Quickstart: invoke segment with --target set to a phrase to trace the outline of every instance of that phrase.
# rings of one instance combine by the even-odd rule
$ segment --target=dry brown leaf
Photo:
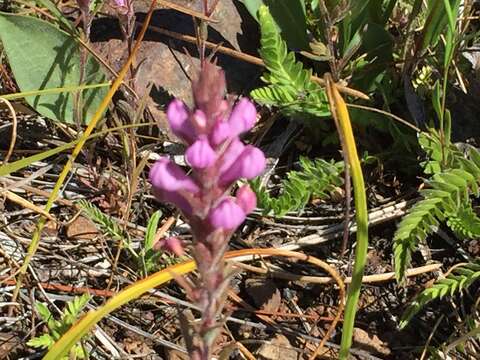
[[[280,359],[285,360],[298,360],[298,354],[292,347],[289,341],[285,336],[281,334],[277,334],[271,341],[265,343],[257,350],[256,354],[258,359],[269,360],[276,360]]]
[[[370,336],[365,330],[358,328],[354,328],[353,341],[356,346],[370,352],[373,352],[384,355],[388,355],[392,352],[386,345],[386,344],[377,337],[377,335]]]
[[[258,278],[259,279],[254,278],[245,280],[245,287],[247,292],[250,296],[254,302],[257,307],[262,310],[273,313],[278,311],[281,303],[281,298],[280,291],[272,280],[268,279]]]
[[[82,216],[78,216],[77,218],[68,225],[66,232],[68,238],[73,239],[79,239],[90,240],[96,237],[99,233],[97,228],[95,224],[89,219]]]

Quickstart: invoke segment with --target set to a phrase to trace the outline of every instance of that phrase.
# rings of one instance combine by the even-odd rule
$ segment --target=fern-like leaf
[[[470,203],[469,202],[464,205],[464,207],[460,208],[456,214],[452,214],[447,220],[447,224],[457,236],[458,238],[463,239],[470,239],[480,237],[480,219],[474,211]]]
[[[447,219],[450,215],[458,213],[458,209],[468,200],[469,190],[471,187],[476,185],[476,180],[471,174],[464,170],[458,169],[453,169],[434,175],[432,180],[425,182],[432,188],[421,191],[421,195],[425,198],[412,207],[407,215],[402,219],[394,236],[395,271],[398,281],[403,281],[406,269],[410,264],[412,252],[416,250],[419,242],[423,242],[432,231],[433,227],[439,225],[439,223]]]
[[[77,320],[79,315],[84,308],[91,299],[90,295],[86,293],[81,295],[80,297],[75,297],[72,301],[68,302],[63,314],[61,322],[69,327]]]
[[[260,54],[269,73],[264,74],[262,80],[269,86],[253,90],[250,95],[257,101],[263,104],[279,106],[284,113],[291,115],[307,113],[316,116],[324,117],[330,114],[327,103],[325,91],[316,83],[311,80],[312,70],[305,70],[300,62],[296,61],[294,52],[288,52],[286,43],[282,38],[278,29],[267,7],[262,5],[259,10],[259,19],[261,30],[261,45]]]
[[[32,347],[37,348],[47,349],[51,348],[54,344],[79,318],[80,314],[91,298],[89,294],[84,294],[79,297],[75,297],[72,301],[67,302],[65,309],[63,312],[60,320],[55,320],[51,313],[45,305],[37,302],[36,307],[41,317],[47,324],[49,332],[37,337],[30,339],[26,344]],[[71,358],[84,359],[88,357],[88,355],[80,343],[73,346],[70,351],[70,355],[62,357],[60,360],[67,360]]]
[[[472,283],[480,278],[480,258],[474,261],[465,265],[455,268],[446,278],[438,280],[433,286],[422,291],[417,297],[409,306],[403,315],[400,323],[400,327],[403,328],[407,325],[414,315],[424,307],[428,303],[436,299],[439,299],[447,295],[452,296],[471,285]]]
[[[51,347],[55,342],[55,341],[50,334],[43,334],[43,335],[30,339],[27,343],[28,346],[35,348],[47,349]]]
[[[319,159],[313,161],[301,156],[300,161],[301,171],[292,171],[287,174],[287,179],[282,182],[282,192],[276,199],[263,189],[261,189],[258,181],[252,182],[252,187],[256,193],[259,207],[263,209],[263,214],[272,214],[279,217],[283,216],[289,212],[297,212],[303,209],[308,203],[312,197],[322,198],[326,198],[336,186],[340,186],[343,181],[341,175],[343,171],[343,162],[334,163]]]
[[[121,228],[117,221],[110,216],[102,212],[101,210],[91,203],[85,200],[81,200],[77,203],[87,216],[98,225],[103,233],[110,236],[115,239],[120,240],[125,240],[128,236]]]

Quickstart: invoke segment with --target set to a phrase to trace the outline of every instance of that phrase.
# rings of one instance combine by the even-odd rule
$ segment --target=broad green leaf
[[[53,88],[66,88],[80,85],[80,52],[79,45],[72,36],[60,30],[50,23],[32,17],[0,13],[0,37],[16,81],[22,92],[48,89]],[[74,122],[74,93],[61,93],[26,97],[26,101],[40,114],[53,120],[70,123]],[[102,88],[94,88],[83,91],[83,99],[84,119],[92,118],[108,89]],[[84,84],[96,84],[105,82],[105,77],[98,62],[89,56],[86,62]]]
[[[304,50],[309,49],[307,31],[307,24],[305,4],[305,0],[240,0],[245,6],[251,15],[258,21],[258,11],[261,5],[267,5],[273,18],[281,33],[283,38],[287,43],[289,48],[295,50]]]

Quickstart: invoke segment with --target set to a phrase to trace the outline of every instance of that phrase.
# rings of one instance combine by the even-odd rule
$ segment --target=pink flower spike
[[[209,216],[210,222],[214,228],[221,228],[227,230],[233,230],[237,228],[245,219],[246,215],[240,206],[236,204],[232,198],[227,198],[222,200],[218,206],[211,211]]]
[[[236,195],[236,203],[241,207],[243,211],[247,214],[251,213],[256,207],[257,202],[256,195],[251,189],[249,185],[244,185],[237,190]]]
[[[180,167],[167,158],[163,157],[156,162],[151,169],[149,175],[149,179],[154,188],[171,192],[182,190],[184,190],[195,193],[199,191],[199,188],[192,179],[190,179]]]
[[[174,134],[178,136],[184,140],[191,142],[194,137],[195,133],[193,128],[189,121],[189,115],[188,110],[183,102],[179,100],[175,99],[168,105],[167,112],[167,118],[170,126]]]
[[[212,130],[210,137],[212,144],[216,146],[219,145],[229,138],[231,137],[232,131],[231,131],[229,123],[226,122],[221,119],[217,121]]]
[[[168,237],[160,240],[154,245],[154,249],[157,250],[163,250],[174,254],[180,257],[184,254],[184,249],[182,241],[176,237]]]
[[[202,169],[209,167],[216,161],[217,156],[215,152],[211,147],[206,137],[203,137],[196,141],[186,150],[185,157],[187,161],[193,168]]]
[[[254,105],[251,101],[246,98],[242,98],[236,105],[233,109],[229,119],[229,122],[232,133],[232,136],[236,136],[249,130],[253,127],[256,121],[256,109]]]
[[[221,176],[221,182],[223,185],[227,185],[241,178],[252,179],[257,176],[261,174],[265,168],[266,164],[266,160],[264,155],[262,151],[254,146],[248,145],[241,154],[235,162],[231,165],[229,169],[224,172]]]

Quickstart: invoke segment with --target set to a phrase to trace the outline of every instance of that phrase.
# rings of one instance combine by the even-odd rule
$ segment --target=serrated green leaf
[[[48,349],[49,348],[54,344],[54,339],[48,334],[44,334],[40,336],[30,339],[27,343],[28,346],[36,348]]]

